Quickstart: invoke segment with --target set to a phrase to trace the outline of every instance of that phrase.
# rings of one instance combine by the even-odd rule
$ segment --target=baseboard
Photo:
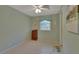
[[[21,41],[15,45],[6,49],[1,52],[0,53],[1,54],[8,54],[6,52],[13,48],[14,48],[20,45],[25,41],[23,40]]]

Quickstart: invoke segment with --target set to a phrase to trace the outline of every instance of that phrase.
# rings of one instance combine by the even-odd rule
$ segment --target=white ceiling
[[[38,14],[36,14],[33,8],[35,8],[31,5],[10,5],[10,7],[11,7],[18,10],[19,11],[25,13],[26,15],[33,16],[39,16],[50,15],[55,14],[59,12],[61,7],[60,5],[49,5],[49,9],[47,10],[42,11],[42,13]]]

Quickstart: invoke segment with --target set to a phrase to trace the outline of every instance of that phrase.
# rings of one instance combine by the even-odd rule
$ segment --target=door
[[[32,40],[38,40],[38,31],[36,30],[32,30]]]

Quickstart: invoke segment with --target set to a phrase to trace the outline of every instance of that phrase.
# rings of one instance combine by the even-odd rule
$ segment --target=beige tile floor
[[[7,51],[6,54],[56,54],[57,53],[55,48],[52,47],[52,45],[47,45],[49,44],[42,43],[38,41],[32,41],[26,42],[25,40],[25,42],[18,46]]]

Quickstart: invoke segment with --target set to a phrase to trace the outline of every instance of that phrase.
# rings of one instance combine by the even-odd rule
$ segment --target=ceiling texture
[[[27,15],[32,16],[40,16],[51,15],[59,13],[60,9],[61,9],[61,5],[49,5],[49,9],[47,10],[41,10],[43,11],[39,14],[36,14],[33,6],[31,5],[11,5],[9,6]]]

